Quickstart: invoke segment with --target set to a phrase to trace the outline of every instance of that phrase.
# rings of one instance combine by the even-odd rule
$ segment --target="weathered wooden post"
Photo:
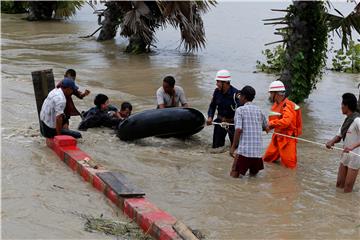
[[[48,70],[35,71],[30,74],[32,74],[32,78],[34,89],[38,114],[39,120],[40,122],[40,113],[43,102],[47,96],[50,91],[55,88],[55,84],[54,77],[52,69],[48,69]]]

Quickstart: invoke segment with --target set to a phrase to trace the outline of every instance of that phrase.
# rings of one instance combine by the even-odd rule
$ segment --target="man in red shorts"
[[[236,109],[234,121],[235,123],[235,133],[230,152],[230,155],[234,157],[234,160],[230,175],[235,178],[244,176],[249,169],[250,171],[250,176],[255,176],[258,172],[264,168],[262,157],[262,131],[269,131],[266,117],[257,106],[252,103],[256,93],[254,88],[250,86],[246,86],[240,91],[240,95],[239,99],[242,106]],[[237,153],[234,155],[236,149],[237,147]]]

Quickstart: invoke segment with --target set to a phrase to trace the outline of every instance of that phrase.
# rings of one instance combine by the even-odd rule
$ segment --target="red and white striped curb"
[[[74,171],[78,172],[81,177],[86,181],[93,185],[93,187],[102,192],[130,218],[134,220],[144,232],[159,240],[178,240],[182,239],[172,227],[176,222],[178,220],[166,212],[158,208],[150,202],[145,197],[129,198],[124,198],[117,195],[110,186],[104,183],[96,174],[103,172],[110,172],[101,166],[94,166],[91,161],[91,157],[77,147],[77,143],[76,139],[70,136],[60,135],[55,137],[52,139],[46,139],[46,145],[50,148]]]

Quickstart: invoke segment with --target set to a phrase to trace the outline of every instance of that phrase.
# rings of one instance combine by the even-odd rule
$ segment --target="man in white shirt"
[[[339,130],[337,135],[331,140],[326,143],[326,147],[330,149],[334,144],[340,142],[342,139],[344,144],[344,151],[341,156],[340,164],[338,172],[337,182],[336,187],[343,189],[345,193],[352,192],[360,167],[360,147],[360,113],[356,112],[357,106],[357,100],[354,94],[350,93],[345,93],[342,97],[342,106],[341,104],[342,113],[347,116],[343,124]]]
[[[188,104],[186,99],[185,96],[183,88],[179,86],[175,86],[175,81],[174,77],[170,76],[168,76],[164,78],[163,82],[163,86],[158,89],[156,93],[157,101],[157,108],[161,108],[178,107],[181,102],[181,107],[188,107]]]
[[[44,101],[41,109],[40,116],[40,130],[42,135],[47,138],[52,138],[57,135],[68,135],[72,136],[76,138],[81,138],[81,133],[64,128],[64,111],[66,104],[66,97],[71,95],[71,94],[78,89],[73,80],[66,77],[62,82],[61,88],[56,88],[50,91],[47,97]]]

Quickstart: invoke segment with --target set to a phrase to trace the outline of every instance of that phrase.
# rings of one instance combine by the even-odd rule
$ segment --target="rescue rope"
[[[285,137],[301,141],[317,145],[324,147],[326,147],[325,144],[326,143],[321,143],[313,141],[298,137],[296,137],[288,135],[275,132],[272,133],[275,134]],[[219,125],[223,128],[228,129],[230,125],[231,126],[235,124],[231,123],[223,122],[220,123],[216,122],[212,122],[212,124]],[[343,148],[332,146],[331,150],[332,149],[338,150],[343,152],[344,150]],[[349,153],[360,157],[360,154],[358,154],[352,151],[349,151]]]
[[[212,122],[212,124],[217,125],[219,125],[223,128],[227,130],[229,127],[230,126],[236,125],[232,123],[222,122],[218,123],[220,122]]]
[[[288,135],[275,132],[273,133],[284,137],[285,137],[289,138],[294,139],[305,142],[317,145],[324,147],[326,147],[325,144],[326,143],[321,143],[309,140],[302,138],[292,136]],[[343,152],[344,150],[343,148],[332,146],[331,149],[333,149],[338,150]],[[352,154],[360,157],[360,154],[358,154],[352,151],[350,151],[348,152]]]

